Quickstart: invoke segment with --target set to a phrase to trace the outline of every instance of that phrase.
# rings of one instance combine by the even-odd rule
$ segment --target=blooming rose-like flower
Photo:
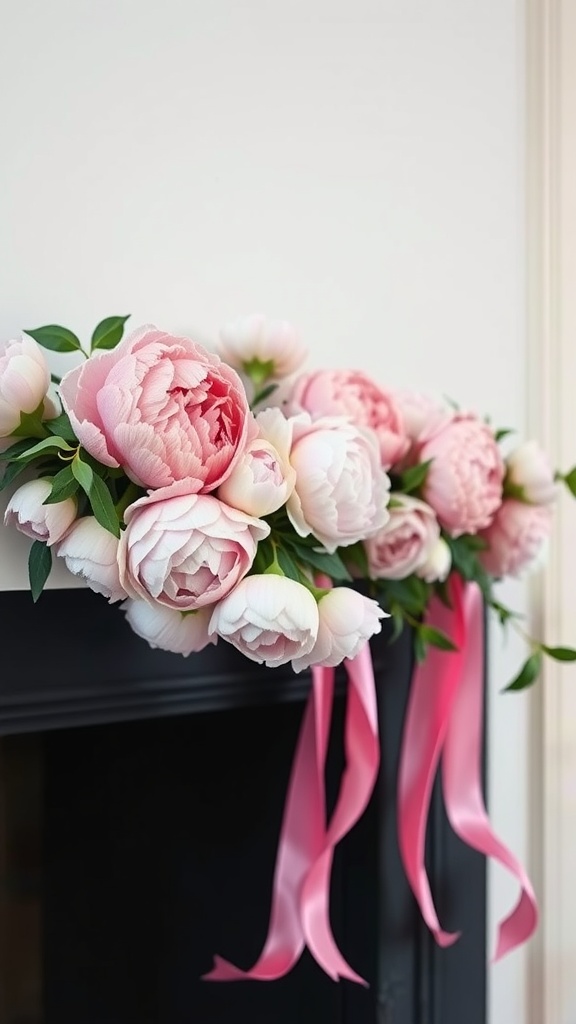
[[[126,619],[134,632],[149,643],[150,647],[181,654],[187,656],[217,642],[217,637],[208,637],[208,626],[212,611],[209,607],[185,614],[158,604],[153,604],[140,600],[127,600],[122,607],[126,614]]]
[[[219,349],[223,359],[231,365],[247,372],[261,370],[263,378],[281,379],[295,372],[306,358],[307,351],[293,327],[285,321],[269,321],[263,315],[255,314],[240,319],[225,326],[221,331]]]
[[[273,667],[285,664],[293,658],[305,655],[313,648],[319,629],[319,615],[317,602],[308,589],[301,584],[286,577],[273,574],[251,575],[242,580],[229,595],[215,605],[209,627],[209,635],[216,634],[232,644],[251,660]]]
[[[292,412],[305,411],[314,417],[332,416],[336,415],[349,417],[356,426],[369,428],[374,431],[378,440],[382,465],[387,470],[407,453],[410,444],[399,408],[392,393],[382,389],[361,371],[347,370],[321,370],[301,376],[296,381],[289,400],[289,407]]]
[[[77,513],[77,504],[73,497],[57,503],[45,505],[43,503],[52,490],[52,481],[46,477],[27,482],[16,490],[9,502],[4,517],[5,525],[14,526],[21,532],[33,540],[40,540],[51,546],[61,539],[74,521]]]
[[[549,505],[531,505],[515,499],[505,499],[498,511],[490,527],[479,535],[488,542],[488,548],[479,552],[479,557],[484,568],[496,578],[519,575],[539,558],[550,533],[552,518],[552,511]]]
[[[313,665],[332,667],[339,665],[345,658],[353,659],[370,638],[381,631],[381,619],[387,617],[376,601],[369,599],[347,587],[336,587],[323,596],[318,603],[319,621],[318,636],[312,650],[306,654],[302,654],[292,659],[292,665],[296,673]]]
[[[25,337],[20,340],[11,340],[0,346],[0,437],[10,436],[20,423],[21,413],[31,414],[39,408],[46,396],[50,383],[50,372],[43,351],[33,338]],[[45,411],[48,415],[52,411],[51,407]]]
[[[558,495],[558,486],[554,479],[554,472],[547,455],[536,441],[532,440],[521,445],[512,452],[506,461],[507,472],[506,483],[512,485],[521,500],[537,505],[554,503]]]
[[[213,496],[181,494],[178,489],[184,485],[175,485],[171,488],[156,491],[132,504],[125,512],[126,529],[122,534],[119,550],[120,580],[129,596],[159,603],[181,611],[194,610],[222,599],[250,569],[256,553],[257,543],[270,533],[268,524],[228,506]]]
[[[424,502],[410,495],[393,494],[389,512],[389,519],[379,532],[365,542],[370,574],[371,578],[402,579],[415,572],[426,563],[440,536],[440,528],[435,514],[431,507]]]
[[[428,438],[421,448],[420,457],[422,462],[432,460],[423,488],[423,497],[431,505],[445,529],[454,537],[466,533],[474,534],[490,524],[501,502],[504,473],[504,464],[492,430],[489,426],[472,415],[457,413]]]
[[[418,441],[423,434],[451,417],[450,413],[444,408],[430,395],[405,390],[394,392],[394,399],[400,411],[407,435],[412,442]]]
[[[310,416],[302,414],[293,420],[293,443],[290,458],[291,463],[296,472],[296,484],[287,504],[288,515],[296,530],[302,536],[314,535],[331,553],[338,547],[350,545],[377,532],[388,519],[387,505],[389,497],[390,480],[380,465],[378,449],[372,434],[339,417],[327,417],[313,421]]]
[[[296,474],[290,462],[290,451],[292,440],[292,424],[279,409],[269,408],[256,416],[258,435],[249,441],[243,454],[228,477],[220,487],[218,493],[219,498],[233,507],[257,517],[271,514],[285,504],[294,488]]]
[[[61,386],[62,400],[79,441],[99,462],[111,467],[121,466],[136,483],[149,488],[162,488],[178,481],[186,481],[188,493],[207,492],[216,488],[231,472],[245,445],[249,412],[245,390],[236,372],[192,340],[182,337],[174,337],[148,325],[129,335],[114,350],[99,353],[64,376]]]
[[[57,547],[57,555],[65,560],[68,572],[85,580],[90,589],[105,596],[111,604],[126,597],[126,593],[120,583],[118,561],[119,540],[98,523],[94,516],[87,516],[76,521],[64,539]]]
[[[449,575],[452,563],[452,557],[450,549],[445,539],[440,536],[429,553],[427,560],[417,569],[417,575],[427,582],[432,583],[438,581],[444,581]]]

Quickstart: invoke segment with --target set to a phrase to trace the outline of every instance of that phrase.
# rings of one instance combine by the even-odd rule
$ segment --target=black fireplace
[[[396,838],[395,787],[401,732],[412,667],[409,635],[390,645],[386,632],[372,644],[379,704],[383,762],[376,794],[360,823],[337,850],[332,889],[332,923],[341,948],[351,965],[369,980],[370,988],[330,981],[307,953],[288,977],[275,983],[210,983],[200,980],[217,953],[246,968],[256,960],[266,935],[275,854],[289,772],[310,678],[281,670],[267,671],[246,661],[225,643],[188,659],[153,651],[130,632],[121,614],[89,591],[50,591],[33,607],[28,593],[0,594],[3,647],[0,707],[0,1024],[485,1024],[485,868],[483,859],[463,846],[447,826],[438,792],[434,797],[428,841],[428,868],[443,924],[464,933],[459,943],[447,950],[438,949],[422,922],[402,872]],[[340,775],[345,687],[341,678],[326,780],[333,800]]]

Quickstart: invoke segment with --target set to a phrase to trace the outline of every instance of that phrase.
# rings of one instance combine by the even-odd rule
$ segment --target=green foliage
[[[511,692],[520,691],[532,685],[538,677],[541,671],[542,665],[542,651],[539,649],[530,654],[518,674],[505,689],[505,692]]]
[[[43,503],[45,505],[54,504],[65,500],[74,496],[77,492],[80,486],[73,473],[71,466],[69,465],[56,474],[52,481],[52,490]]]
[[[99,323],[94,330],[91,340],[91,350],[104,349],[109,350],[114,348],[121,341],[124,331],[124,326],[130,315],[125,316],[111,316],[106,318]]]
[[[101,526],[116,537],[120,538],[120,520],[107,485],[101,477],[95,473],[91,467],[77,454],[71,462],[71,472],[88,498],[93,514]]]
[[[61,437],[70,442],[74,442],[76,447],[79,444],[67,414],[63,412],[58,416],[51,420],[46,421],[44,424],[45,428],[53,435]]]
[[[431,459],[408,469],[401,474],[399,481],[399,490],[405,493],[410,493],[419,490],[425,482],[428,471],[431,464]]]
[[[37,540],[32,543],[30,550],[28,564],[30,587],[33,601],[36,602],[41,595],[51,570],[52,564],[52,558],[51,549],[42,541]]]
[[[80,341],[74,333],[63,327],[58,325],[47,325],[42,327],[34,329],[25,329],[24,333],[28,334],[42,346],[50,350],[63,353],[83,350]]]

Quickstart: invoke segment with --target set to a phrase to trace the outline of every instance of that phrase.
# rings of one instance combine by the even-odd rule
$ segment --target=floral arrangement
[[[317,683],[325,671],[345,662],[373,731],[369,699],[360,695],[368,676],[367,643],[390,615],[396,638],[407,624],[413,632],[416,662],[446,672],[461,646],[472,645],[466,629],[466,594],[474,592],[507,624],[518,619],[496,596],[496,581],[525,572],[540,556],[552,526],[554,505],[561,482],[576,495],[576,468],[565,474],[554,471],[546,455],[533,440],[511,449],[509,430],[496,430],[487,420],[424,395],[387,390],[359,370],[300,371],[306,352],[292,327],[253,316],[232,324],[221,332],[218,355],[192,340],[145,326],[123,338],[126,317],[108,317],[96,326],[87,352],[74,332],[55,325],[31,330],[0,349],[0,437],[4,438],[2,489],[13,486],[4,521],[30,537],[29,578],[33,600],[37,601],[50,573],[53,553],[94,590],[122,607],[131,628],[151,645],[187,656],[221,640],[232,644],[250,659],[274,667],[290,662],[296,672],[312,667]],[[575,661],[576,651],[529,639],[529,656],[509,688],[518,690],[536,680],[543,656]],[[440,941],[448,940],[431,915],[418,876],[419,839],[401,839],[406,870],[427,919]],[[42,348],[76,355],[75,365],[61,380],[51,375]],[[303,924],[303,937],[329,974],[356,977],[327,955]],[[438,749],[423,766],[419,813],[427,809],[426,779],[437,763]],[[524,928],[503,943],[509,949],[531,931],[524,914]],[[318,868],[318,851],[309,854],[310,878]],[[214,976],[238,976],[221,962]],[[294,900],[302,902],[302,881],[293,882]],[[415,714],[435,717],[423,704]],[[348,824],[361,814],[362,797]],[[408,788],[404,808],[410,818]],[[528,883],[522,885],[532,907]]]
[[[523,572],[537,559],[549,534],[560,479],[576,492],[576,472],[556,474],[535,441],[524,443],[505,458],[500,447],[511,431],[494,429],[478,416],[441,405],[425,395],[386,391],[361,371],[321,370],[298,376],[280,399],[278,385],[298,371],[307,353],[291,326],[251,316],[224,329],[220,339],[220,357],[191,340],[145,327],[122,339],[126,317],[108,317],[94,329],[89,356],[73,332],[58,326],[42,327],[4,345],[0,357],[0,436],[13,441],[1,455],[5,468],[0,486],[6,489],[21,474],[33,475],[10,498],[4,521],[32,538],[29,565],[31,595],[37,600],[49,575],[53,553],[97,592],[122,605],[130,626],[153,646],[187,655],[221,639],[233,644],[248,657],[273,667],[291,661],[296,672],[314,665],[334,666],[353,656],[391,614],[396,636],[407,622],[414,630],[416,658],[422,661],[430,644],[449,650],[450,639],[423,623],[424,613],[434,592],[446,600],[446,580],[451,571],[476,584],[504,624],[515,616],[495,598],[494,581]],[[543,653],[563,659],[576,658],[572,651],[530,641],[530,657],[512,686],[517,689],[536,679]],[[85,361],[54,382],[62,409],[55,406],[49,369],[41,348],[84,355]],[[369,598],[344,585],[359,577],[369,581]]]

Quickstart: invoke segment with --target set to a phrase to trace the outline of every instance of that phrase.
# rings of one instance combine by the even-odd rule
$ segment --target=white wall
[[[161,0],[20,0],[5,10],[0,45],[0,293],[0,337],[47,322],[60,322],[85,335],[103,315],[132,312],[134,324],[153,321],[166,328],[213,335],[223,319],[257,309],[294,320],[310,344],[314,364],[362,365],[386,383],[434,389],[490,413],[505,425],[523,424],[525,396],[522,121],[523,71],[522,25],[517,0]],[[526,853],[526,725],[523,698],[494,698],[491,710],[491,803],[496,824],[520,854]],[[524,957],[519,953],[491,972],[493,1024],[523,1024]],[[11,590],[25,585],[25,546],[11,537],[0,537],[0,586]],[[520,658],[517,645],[493,640],[491,688],[495,696]],[[491,891],[492,917],[506,909],[514,892],[498,874]],[[61,574],[52,584],[69,585]]]

